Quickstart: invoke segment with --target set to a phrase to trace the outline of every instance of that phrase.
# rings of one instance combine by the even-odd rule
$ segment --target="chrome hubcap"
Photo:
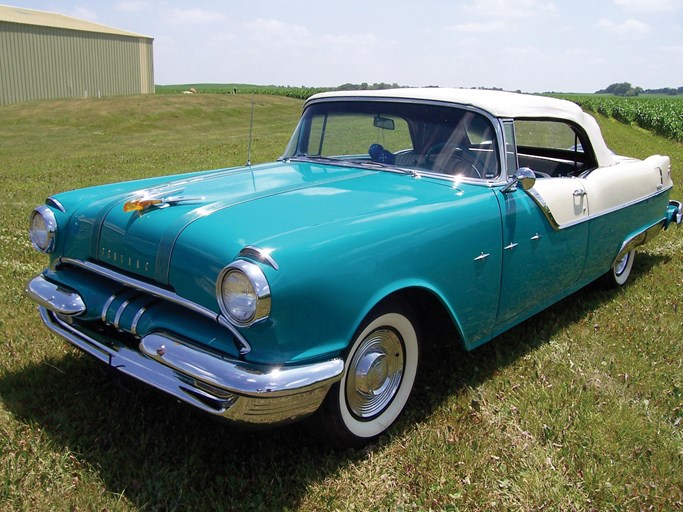
[[[385,328],[374,331],[362,341],[353,357],[348,369],[346,387],[346,396],[350,410],[357,416],[361,418],[371,418],[383,412],[393,399],[400,385],[402,379],[404,366],[404,349],[402,341],[395,331]]]

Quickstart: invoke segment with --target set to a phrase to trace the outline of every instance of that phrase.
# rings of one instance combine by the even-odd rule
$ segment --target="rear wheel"
[[[614,264],[608,273],[604,276],[603,281],[606,286],[610,288],[616,288],[625,284],[629,279],[635,257],[635,250],[631,250],[618,259]]]
[[[404,409],[413,388],[417,371],[419,355],[418,332],[412,320],[412,314],[408,308],[399,303],[393,303],[370,314],[357,333],[347,355],[344,374],[340,382],[333,386],[317,414],[327,440],[336,446],[349,447],[362,446],[372,441],[388,429]]]

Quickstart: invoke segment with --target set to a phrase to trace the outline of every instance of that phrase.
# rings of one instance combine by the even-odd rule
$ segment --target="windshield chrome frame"
[[[307,100],[304,104],[302,115],[288,143],[284,154],[277,160],[293,160],[299,158],[305,159],[305,156],[287,156],[293,144],[298,145],[302,121],[308,108],[313,105],[344,102],[381,103],[393,103],[416,104],[455,108],[483,115],[491,124],[494,130],[499,169],[498,177],[492,178],[477,178],[447,175],[426,170],[394,165],[386,165],[386,171],[392,167],[410,173],[416,177],[425,176],[453,182],[464,182],[488,186],[507,185],[509,171],[506,164],[505,141],[501,119],[483,109],[471,105],[454,102],[406,98],[354,96],[340,96],[336,97],[316,98]],[[337,165],[343,165],[341,159]],[[336,163],[330,161],[331,166]]]

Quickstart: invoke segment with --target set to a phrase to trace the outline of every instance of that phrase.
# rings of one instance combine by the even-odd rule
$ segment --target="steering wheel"
[[[475,162],[460,146],[447,143],[438,143],[431,146],[427,151],[425,155],[425,163],[432,168],[433,171],[444,174],[455,175],[463,175],[469,177],[482,178],[482,175]],[[441,161],[434,156],[443,153],[444,149],[448,149],[449,153],[446,158]],[[438,166],[434,166],[438,160],[439,162]]]

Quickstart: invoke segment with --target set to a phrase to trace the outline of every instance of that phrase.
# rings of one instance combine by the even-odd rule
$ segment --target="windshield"
[[[495,131],[490,120],[482,114],[463,108],[416,103],[354,100],[313,103],[306,109],[282,158],[323,158],[360,165],[387,166],[443,175],[485,179],[495,179],[500,172]]]

